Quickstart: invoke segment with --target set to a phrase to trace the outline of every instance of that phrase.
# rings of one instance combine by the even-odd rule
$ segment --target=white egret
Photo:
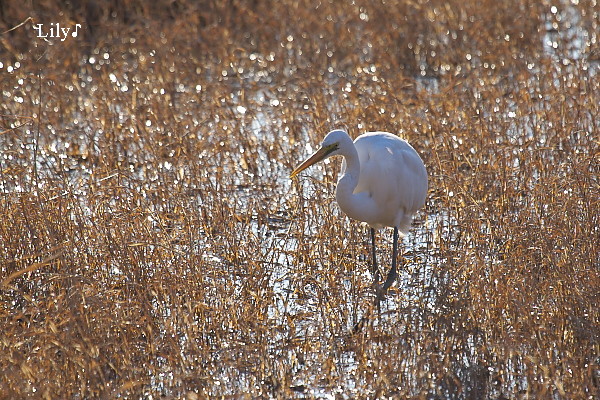
[[[290,174],[291,179],[313,164],[332,156],[340,155],[344,158],[335,193],[337,202],[344,213],[351,218],[367,223],[371,227],[372,250],[372,272],[376,285],[379,280],[379,271],[376,259],[375,230],[385,227],[394,227],[392,261],[392,266],[378,296],[379,299],[393,283],[397,276],[396,262],[399,233],[405,235],[408,231],[412,222],[413,215],[424,205],[428,188],[428,177],[423,161],[413,147],[406,141],[392,134],[383,132],[371,132],[361,135],[354,142],[344,130],[335,130],[328,133],[322,142],[320,149],[301,164]]]

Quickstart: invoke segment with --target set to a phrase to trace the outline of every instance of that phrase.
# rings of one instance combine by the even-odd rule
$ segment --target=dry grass
[[[0,150],[0,371],[0,398],[322,398],[329,395],[341,398],[506,399],[510,398],[589,399],[598,397],[600,346],[600,76],[599,72],[600,8],[596,0],[562,1],[373,1],[338,2],[316,1],[126,1],[63,6],[52,0],[15,7],[0,5],[0,32],[32,16],[34,23],[84,24],[82,37],[46,41],[36,38],[31,22],[0,36]],[[428,203],[405,242],[404,273],[383,307],[383,315],[355,336],[348,333],[372,301],[367,230],[344,217],[335,204],[333,191],[339,160],[312,170],[297,182],[286,176],[330,128],[346,126],[353,136],[368,130],[388,130],[407,138],[423,156],[431,177]],[[390,248],[383,244],[379,257],[389,266]]]

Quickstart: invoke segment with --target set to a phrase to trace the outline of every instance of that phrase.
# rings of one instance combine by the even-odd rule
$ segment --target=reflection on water
[[[580,193],[592,197],[584,184],[566,187],[561,181],[545,196],[533,197],[553,168],[559,177],[575,171],[578,178],[595,170],[573,158],[588,158],[597,116],[580,106],[581,89],[598,77],[598,61],[590,50],[598,41],[596,30],[583,26],[582,10],[574,0],[550,5],[544,14],[543,57],[516,52],[495,58],[485,50],[490,43],[467,40],[465,24],[481,23],[470,16],[454,27],[437,7],[424,12],[428,21],[444,23],[444,29],[406,39],[405,51],[413,57],[404,70],[391,73],[380,57],[376,34],[365,32],[351,50],[341,48],[319,33],[323,45],[312,49],[308,32],[282,33],[280,51],[236,48],[232,57],[210,55],[198,62],[164,40],[162,48],[148,49],[131,36],[119,39],[127,50],[121,52],[102,45],[80,59],[74,76],[62,76],[54,71],[24,72],[20,61],[0,61],[4,101],[0,185],[4,205],[41,209],[41,229],[23,228],[33,243],[46,236],[68,243],[77,262],[64,262],[59,273],[105,283],[111,290],[131,290],[161,281],[176,282],[171,293],[150,286],[146,292],[153,329],[146,343],[169,343],[171,354],[162,349],[152,356],[147,395],[179,396],[183,380],[198,377],[207,393],[216,396],[262,393],[257,387],[269,386],[275,398],[281,384],[303,398],[378,397],[375,388],[386,382],[404,396],[440,398],[498,398],[527,392],[548,374],[531,361],[532,344],[515,340],[508,351],[492,347],[502,335],[490,328],[490,321],[502,321],[501,333],[516,336],[521,316],[507,305],[518,300],[494,298],[492,290],[505,284],[516,299],[521,293],[511,274],[535,275],[535,268],[553,255],[574,252],[554,230],[558,210],[551,205]],[[346,218],[335,203],[333,195],[339,160],[316,166],[299,181],[289,180],[289,171],[309,152],[327,130],[343,125],[355,136],[364,131],[384,128],[412,139],[426,159],[433,184],[426,209],[419,213],[410,234],[403,241],[402,267],[397,283],[378,310],[374,309],[368,230]],[[543,250],[530,234],[515,238],[520,229],[507,229],[508,223],[552,235],[553,247]],[[383,230],[379,235],[381,266],[390,266],[391,234]],[[573,123],[565,113],[557,121],[555,95],[562,92],[561,106],[582,111]],[[524,246],[523,252],[542,261],[505,262],[512,252]],[[350,334],[356,322],[369,312],[374,316],[359,337]],[[519,27],[499,39],[509,44],[526,39]],[[357,18],[365,23],[383,18],[360,6]],[[566,359],[568,350],[549,348],[548,360]],[[440,59],[443,49],[456,46],[462,53]],[[542,304],[523,310],[533,316],[547,311]],[[491,305],[500,302],[498,319],[489,316]],[[578,215],[586,215],[586,202],[577,201]],[[32,247],[14,259],[40,252]],[[183,367],[170,361],[172,353],[177,353]],[[487,283],[485,288],[470,286],[470,280]],[[247,324],[243,313],[252,313],[252,324]],[[325,67],[305,57],[312,53]],[[564,328],[565,341],[576,334]],[[321,67],[317,80],[308,72]],[[204,297],[186,302],[197,291]],[[563,398],[557,387],[553,398]],[[42,219],[52,211],[54,220]]]

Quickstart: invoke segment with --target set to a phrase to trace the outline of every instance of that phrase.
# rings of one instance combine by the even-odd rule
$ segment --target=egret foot
[[[376,301],[380,301],[381,300],[385,297],[387,290],[387,288],[385,288],[385,283],[375,283],[373,284],[373,288],[375,295]]]
[[[354,325],[352,330],[352,334],[355,334],[361,331],[368,321],[368,320],[367,316],[362,316],[360,320],[356,323]]]

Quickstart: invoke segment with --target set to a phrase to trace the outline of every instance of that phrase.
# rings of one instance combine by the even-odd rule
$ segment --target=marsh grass
[[[600,7],[595,0],[574,2],[478,1],[357,1],[352,3],[301,1],[148,2],[132,1],[63,6],[54,1],[1,7],[0,31],[4,32],[30,16],[34,20],[1,36],[0,197],[0,398],[385,398],[513,398],[592,399],[599,392],[600,216],[599,37]],[[428,201],[404,243],[403,273],[382,307],[382,313],[356,335],[349,333],[373,302],[367,229],[340,213],[333,194],[339,159],[315,168],[291,182],[288,174],[331,128],[343,126],[354,136],[369,130],[386,130],[407,138],[422,155],[431,178]],[[31,23],[83,23],[83,36],[65,41],[36,39]],[[380,263],[390,264],[390,232],[380,232]]]

